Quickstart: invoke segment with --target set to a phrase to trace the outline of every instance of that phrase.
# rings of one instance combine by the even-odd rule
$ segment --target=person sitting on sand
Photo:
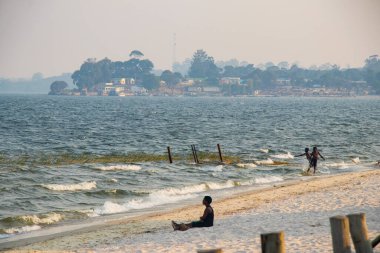
[[[202,204],[205,205],[205,209],[203,215],[204,216],[201,216],[199,221],[194,221],[190,223],[186,224],[183,223],[179,224],[174,221],[172,221],[172,225],[174,230],[176,230],[185,231],[191,228],[198,227],[209,227],[213,226],[214,217],[214,213],[213,209],[210,204],[212,203],[212,198],[209,196],[205,196],[203,199]]]
[[[298,155],[297,155],[294,157],[306,156],[307,159],[309,163],[309,166],[307,170],[308,173],[311,167],[311,154],[309,152],[309,148],[305,148],[305,153]]]
[[[313,150],[311,154],[311,161],[310,163],[311,165],[314,169],[313,173],[315,174],[317,166],[317,162],[319,157],[320,156],[324,161],[325,159],[322,155],[318,150],[317,147],[313,147]]]

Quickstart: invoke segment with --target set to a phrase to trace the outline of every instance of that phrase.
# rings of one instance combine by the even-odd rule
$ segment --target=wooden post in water
[[[198,157],[196,147],[194,144],[194,151],[196,159],[196,163],[199,164],[200,163]]]
[[[348,218],[344,216],[333,216],[335,217],[330,217],[330,222],[332,238],[333,248],[333,252],[336,253],[351,253],[350,239],[349,234],[349,225]]]
[[[223,252],[221,248],[217,248],[219,249],[213,249],[201,250],[197,250],[197,253],[221,253]]]
[[[285,248],[284,233],[285,232],[282,231],[274,233],[261,234],[261,243],[262,253],[286,253]]]
[[[371,242],[368,237],[368,233],[367,229],[366,218],[364,213],[360,213],[358,214],[353,214],[347,215],[349,221],[349,225],[352,241],[353,241],[356,253],[373,253]]]
[[[167,147],[169,162],[172,163],[173,162],[172,159],[170,147],[169,146]]]
[[[220,144],[217,144],[218,152],[219,154],[220,162],[223,163],[222,155],[221,151]]]
[[[195,163],[197,164],[198,163],[197,160],[195,148],[195,145],[191,145],[193,157]]]

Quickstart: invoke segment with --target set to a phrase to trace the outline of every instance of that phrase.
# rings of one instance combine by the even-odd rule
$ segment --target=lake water
[[[124,213],[199,198],[205,194],[223,190],[226,195],[230,190],[300,178],[307,166],[306,157],[293,157],[309,147],[317,146],[327,161],[319,161],[317,175],[338,173],[373,168],[380,155],[380,98],[279,98],[239,97],[233,98],[195,97],[64,97],[29,95],[0,95],[0,237],[7,237],[44,227],[118,213]],[[196,145],[202,164],[196,165],[192,159],[191,144]],[[219,142],[227,164],[218,164],[217,147]],[[175,162],[170,165],[167,159],[167,146],[171,147]]]

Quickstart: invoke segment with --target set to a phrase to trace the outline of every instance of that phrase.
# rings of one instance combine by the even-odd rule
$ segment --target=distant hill
[[[15,80],[9,79],[4,79],[0,78],[0,94],[48,94],[50,90],[50,85],[55,81],[64,81],[70,86],[67,88],[74,88],[73,81],[72,83],[71,73],[64,73],[63,75],[43,78],[25,79],[19,79]]]

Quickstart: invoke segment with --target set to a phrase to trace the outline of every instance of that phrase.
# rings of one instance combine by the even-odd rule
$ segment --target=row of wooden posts
[[[196,164],[199,164],[200,162],[198,157],[197,150],[195,145],[191,145],[192,152],[194,161]],[[221,149],[220,144],[217,144],[217,147],[219,155],[219,159],[221,163],[223,163],[223,159]],[[171,149],[168,145],[167,149],[168,157],[170,163],[173,163],[173,160],[171,152]]]
[[[333,251],[335,253],[351,253],[351,245],[350,234],[356,253],[373,253],[373,249],[380,243],[380,234],[372,241],[368,238],[368,234],[366,220],[364,212],[358,214],[352,214],[345,216],[335,216],[330,218],[331,233],[332,237]],[[285,253],[285,247],[284,232],[280,230],[280,232],[261,234],[261,243],[262,253]],[[220,249],[198,250],[197,253],[222,253],[224,250]]]

